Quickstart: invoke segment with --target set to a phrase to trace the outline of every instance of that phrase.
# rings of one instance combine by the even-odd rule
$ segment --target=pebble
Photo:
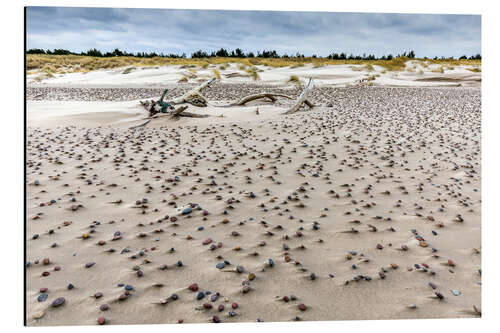
[[[55,308],[56,307],[58,307],[64,304],[65,302],[65,298],[63,297],[58,297],[60,298],[56,298],[52,303],[51,306]]]
[[[190,207],[186,207],[188,208],[183,209],[181,214],[184,215],[190,214],[192,212],[192,208]]]
[[[45,314],[45,312],[43,311],[39,311],[35,313],[34,312],[33,317],[35,319],[41,319]]]

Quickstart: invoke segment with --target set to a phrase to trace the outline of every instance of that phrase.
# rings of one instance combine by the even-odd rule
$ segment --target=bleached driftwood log
[[[198,86],[187,92],[181,96],[168,101],[166,102],[172,105],[184,104],[185,103],[191,104],[195,106],[202,107],[207,107],[207,101],[205,97],[200,93],[201,90],[209,85],[215,81],[215,78],[205,81]],[[140,103],[146,110],[150,111],[152,105],[154,105],[159,108],[160,108],[154,100],[148,101],[140,101]]]
[[[275,102],[277,100],[276,97],[281,97],[289,99],[293,99],[293,97],[287,95],[275,93],[261,93],[259,94],[258,94],[246,96],[242,98],[237,102],[230,105],[231,106],[240,106],[244,105],[249,102],[257,99],[268,98],[271,102]],[[313,108],[314,104],[310,102],[307,98],[304,102],[304,103],[311,108]]]
[[[307,95],[313,87],[314,85],[313,80],[311,77],[308,83],[308,84],[296,100],[295,104],[287,111],[283,114],[290,114],[294,113],[299,110],[301,106],[305,101],[307,97]]]
[[[249,77],[251,76],[247,74],[243,74],[235,72],[233,73],[225,74],[223,75],[227,78],[240,77]]]
[[[169,114],[173,115],[179,115],[183,112],[189,107],[187,106],[180,106],[180,107],[174,110]]]
[[[172,112],[164,113],[158,113],[152,116],[143,119],[141,120],[146,120],[145,122],[135,126],[129,127],[129,129],[134,129],[146,126],[148,124],[154,119],[155,119],[163,117],[168,117],[173,120],[178,119],[181,117],[202,118],[205,118],[210,116],[206,114],[200,114],[184,111],[189,107],[185,105],[186,106],[181,106],[173,111]]]
[[[188,103],[194,105],[194,106],[205,107],[207,106],[207,102],[205,97],[200,93],[201,90],[209,85],[214,82],[216,78],[211,79],[204,82],[200,85],[185,93],[185,94],[170,101],[168,103],[177,105],[178,104]]]

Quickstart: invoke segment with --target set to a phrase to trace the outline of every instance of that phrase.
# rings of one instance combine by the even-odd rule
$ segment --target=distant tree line
[[[111,52],[102,52],[95,48],[94,48],[84,52],[78,53],[63,49],[46,50],[40,49],[30,49],[25,53],[30,54],[37,54],[60,55],[76,55],[98,57],[116,57],[127,56],[143,58],[163,57],[166,58],[186,58],[186,54],[184,53],[181,55],[171,53],[167,54],[151,52],[150,53],[144,52],[129,53],[129,52],[119,50],[118,48]]]
[[[185,53],[180,55],[172,53],[168,54],[152,52],[141,52],[131,53],[117,49],[111,52],[102,52],[95,48],[84,52],[77,53],[62,49],[47,50],[39,49],[30,49],[25,53],[30,54],[66,55],[75,55],[99,57],[112,57],[129,56],[143,58],[163,57],[164,58],[187,58]],[[231,51],[221,48],[219,50],[210,52],[199,50],[191,54],[191,58],[205,58],[218,57],[241,58],[305,58],[304,54],[298,52],[294,55],[289,55],[286,53],[280,55],[274,50],[268,50],[258,51],[256,54],[252,51],[245,53],[239,47]],[[415,58],[415,52],[413,50],[394,56],[390,54],[379,57],[372,54],[355,55],[351,54],[347,55],[345,52],[339,53],[332,53],[325,57],[321,57],[314,54],[310,58],[341,60],[390,60],[399,57]],[[480,60],[482,55],[478,54],[473,56],[462,55],[459,59]],[[435,56],[433,60],[444,59],[454,60],[453,57],[439,57]],[[425,56],[424,59],[430,59]]]

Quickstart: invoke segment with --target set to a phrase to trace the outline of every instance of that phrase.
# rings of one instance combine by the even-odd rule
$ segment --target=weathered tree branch
[[[189,107],[187,106],[181,106],[170,113],[173,115],[177,115],[181,113],[187,109]]]
[[[289,99],[295,99],[292,97],[287,95],[276,93],[259,93],[261,94],[257,94],[246,96],[242,98],[237,102],[229,105],[226,107],[233,106],[242,106],[251,101],[264,98],[268,98],[271,102],[275,102],[277,100],[276,97],[281,97]],[[315,105],[308,100],[306,99],[304,102],[308,107],[313,108]]]
[[[290,114],[294,113],[299,110],[301,105],[306,101],[307,95],[313,87],[314,85],[313,80],[311,77],[308,83],[308,84],[296,100],[295,104],[287,111],[283,114]]]
[[[187,103],[191,104],[195,106],[206,107],[207,103],[206,98],[199,92],[203,89],[212,83],[217,79],[213,78],[204,82],[200,85],[185,93],[185,94],[170,101],[167,103],[174,104],[180,104]]]
[[[150,119],[145,122],[139,125],[133,126],[128,129],[133,129],[145,126],[150,122],[151,122],[151,119]]]

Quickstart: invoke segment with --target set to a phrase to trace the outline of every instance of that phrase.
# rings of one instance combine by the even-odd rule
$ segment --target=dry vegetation
[[[215,77],[219,80],[221,80],[221,76],[219,71],[217,69],[213,68],[212,70]]]
[[[219,65],[219,69],[226,69],[230,63],[241,64],[240,69],[249,72],[248,66],[253,77],[258,76],[257,71],[252,69],[258,65],[272,67],[286,67],[297,68],[311,63],[315,67],[346,64],[357,65],[365,65],[367,70],[375,65],[383,67],[386,71],[403,71],[406,67],[406,62],[411,59],[405,57],[394,58],[390,60],[337,60],[317,58],[227,58],[223,57],[203,58],[169,58],[157,57],[149,58],[127,57],[96,57],[73,55],[49,55],[27,54],[26,69],[32,73],[42,72],[49,75],[57,73],[84,72],[103,69],[110,69],[124,67],[143,67],[179,65],[183,68],[207,68],[211,65]],[[430,64],[438,64],[449,67],[458,65],[481,66],[481,60],[448,60],[412,59],[419,62],[422,66],[426,67]]]
[[[299,77],[296,75],[291,75],[289,79],[288,78],[288,82],[293,83],[299,85],[301,84]]]
[[[431,71],[431,72],[438,73],[444,73],[444,67],[442,66],[439,67],[432,70]]]

